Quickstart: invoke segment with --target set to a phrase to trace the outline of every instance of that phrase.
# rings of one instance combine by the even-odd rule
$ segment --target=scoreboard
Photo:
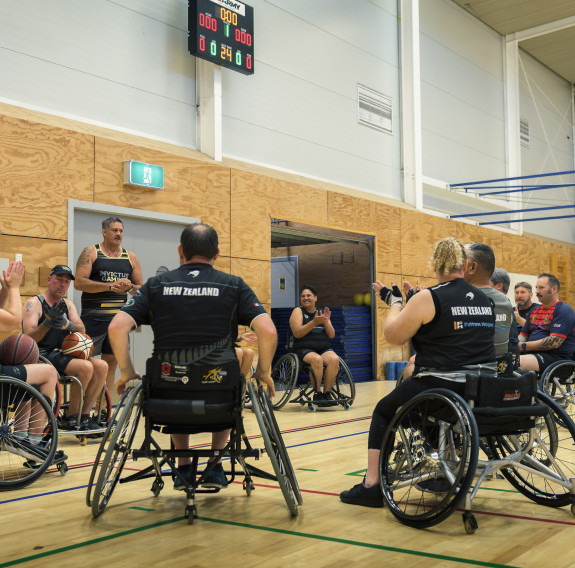
[[[235,0],[189,0],[188,7],[188,29],[189,33],[188,50],[192,55],[247,75],[254,73],[254,34],[253,7]]]

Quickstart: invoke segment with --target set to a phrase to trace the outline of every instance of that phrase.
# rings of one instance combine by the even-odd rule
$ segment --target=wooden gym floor
[[[472,504],[480,527],[474,535],[466,535],[459,511],[445,522],[427,530],[410,529],[398,523],[388,511],[346,505],[340,502],[338,493],[361,481],[366,463],[366,444],[371,412],[377,400],[394,385],[390,381],[357,384],[357,400],[348,412],[340,407],[313,412],[291,405],[276,413],[305,500],[297,517],[291,518],[279,489],[271,482],[255,479],[256,489],[249,498],[242,489],[241,480],[215,495],[197,495],[198,518],[192,526],[183,519],[185,496],[173,490],[170,479],[157,499],[150,493],[150,479],[118,486],[105,513],[95,520],[85,502],[86,486],[99,441],[90,440],[83,448],[74,437],[61,437],[60,447],[68,454],[69,473],[62,478],[57,472],[49,472],[27,489],[0,494],[2,519],[0,567],[13,566],[104,567],[145,565],[158,567],[184,566],[205,567],[239,565],[254,567],[310,567],[367,566],[439,568],[465,566],[488,566],[539,567],[552,563],[554,568],[569,567],[575,563],[572,549],[575,521],[568,510],[539,506],[519,494],[504,479],[485,482]],[[254,414],[245,412],[245,425],[255,447],[263,447]],[[131,472],[150,464],[145,460],[125,464]],[[272,471],[266,455],[255,464]],[[193,438],[194,445],[209,440],[202,434]]]

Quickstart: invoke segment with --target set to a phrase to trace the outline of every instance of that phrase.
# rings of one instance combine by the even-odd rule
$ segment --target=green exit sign
[[[124,184],[150,188],[153,189],[164,189],[164,168],[160,166],[130,160],[123,162],[123,180]]]

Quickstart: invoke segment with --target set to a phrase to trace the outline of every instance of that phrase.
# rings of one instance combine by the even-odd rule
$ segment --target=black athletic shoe
[[[228,487],[228,483],[222,464],[218,463],[211,472],[207,475],[205,479],[202,483],[202,487],[207,488],[217,488],[222,489]]]
[[[178,491],[186,489],[186,482],[189,486],[192,482],[192,464],[187,464],[177,468],[179,473],[182,475],[185,480],[185,482],[180,479],[179,477],[175,477],[174,482],[174,490],[178,490]]]
[[[314,402],[322,402],[325,400],[324,393],[320,391],[316,391],[318,392],[314,392],[313,399]]]
[[[70,417],[63,417],[58,420],[58,429],[65,431],[74,431],[78,430],[79,424],[78,426],[77,416]]]
[[[324,406],[337,406],[338,404],[335,393],[334,394],[332,390],[323,393],[324,401]]]
[[[379,508],[383,507],[383,495],[379,483],[368,488],[362,483],[356,485],[349,490],[340,493],[340,498],[343,503],[375,508]]]

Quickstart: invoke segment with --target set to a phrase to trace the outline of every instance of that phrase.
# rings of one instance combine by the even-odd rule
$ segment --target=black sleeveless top
[[[309,332],[304,336],[300,338],[293,337],[293,349],[300,349],[305,348],[319,351],[329,349],[331,349],[331,342],[325,331],[325,325],[317,325]],[[317,309],[312,313],[307,312],[303,307],[299,306],[299,308],[302,312],[303,319],[302,324],[305,325],[314,319]]]
[[[111,291],[104,291],[93,293],[83,292],[81,298],[82,311],[81,315],[82,319],[87,318],[102,321],[110,321],[125,303],[127,298],[127,293],[119,293]],[[89,279],[98,282],[112,283],[122,278],[130,278],[133,268],[128,251],[123,248],[120,257],[108,257],[101,249],[100,244],[94,245],[98,256],[92,265],[92,269]]]
[[[64,330],[59,330],[50,328],[42,340],[38,342],[40,354],[45,355],[45,354],[61,347],[63,339],[71,332]],[[51,306],[47,302],[43,294],[40,294],[36,296],[41,304],[42,310],[42,314],[38,321],[38,326],[46,319],[45,316],[46,312],[50,310]],[[62,314],[68,317],[68,309],[67,305]]]
[[[494,345],[495,317],[492,301],[480,290],[470,285],[461,277],[429,288],[434,302],[436,313],[432,321],[421,326],[412,339],[413,346],[416,351],[415,364],[417,373],[419,367],[448,371],[456,371],[479,365],[493,364],[496,360]]]

